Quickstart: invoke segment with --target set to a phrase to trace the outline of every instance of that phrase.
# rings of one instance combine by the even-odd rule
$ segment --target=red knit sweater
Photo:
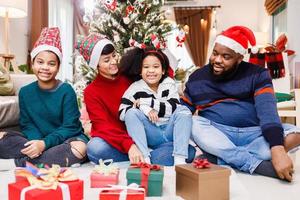
[[[120,151],[124,153],[128,153],[129,149],[134,142],[128,134],[126,130],[125,124],[119,120],[119,116],[118,112],[119,106],[121,102],[121,98],[123,94],[130,85],[130,81],[124,76],[120,76],[113,80],[104,77],[99,74],[94,81],[89,85],[87,87],[84,92],[84,99],[89,117],[92,123],[91,134],[92,137],[99,137],[103,139],[108,143]]]

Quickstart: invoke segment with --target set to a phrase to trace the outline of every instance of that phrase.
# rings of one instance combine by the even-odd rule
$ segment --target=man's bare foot
[[[285,138],[284,141],[284,145],[285,149],[287,152],[296,147],[300,145],[300,133],[290,133],[292,134],[288,134]]]

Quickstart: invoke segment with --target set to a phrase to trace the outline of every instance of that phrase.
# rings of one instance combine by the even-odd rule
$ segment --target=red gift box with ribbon
[[[25,168],[18,168],[15,172],[16,182],[8,185],[8,194],[9,200],[36,200],[41,199],[46,200],[50,199],[61,200],[83,200],[83,181],[78,179],[68,168],[61,168],[57,165],[53,165],[51,168],[47,166],[44,168],[38,168],[33,165],[27,162]],[[28,180],[24,180],[25,177]]]
[[[99,165],[96,165],[93,171],[90,176],[91,188],[99,188],[104,187],[110,184],[118,184],[119,178],[119,168],[113,163],[112,159],[102,161],[104,160],[101,160],[103,159],[99,160]]]
[[[102,200],[144,200],[145,198],[145,189],[140,187],[136,184],[135,185],[134,183],[127,186],[117,185],[111,185],[111,187],[103,188],[102,187],[99,195],[99,199]]]
[[[12,183],[8,185],[8,199],[11,200],[66,200],[82,200],[83,198],[83,181],[81,180],[66,182],[60,182],[56,190],[50,189],[46,190],[42,189],[32,189],[35,187],[31,187],[28,181],[27,180],[19,181],[15,183]]]

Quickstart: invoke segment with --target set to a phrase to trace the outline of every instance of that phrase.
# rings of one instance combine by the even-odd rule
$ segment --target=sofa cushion
[[[2,128],[10,126],[14,126],[18,124],[19,116],[19,115],[18,96],[0,96],[0,128]]]

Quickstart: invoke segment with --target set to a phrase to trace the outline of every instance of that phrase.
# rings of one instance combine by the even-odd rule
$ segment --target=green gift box
[[[149,175],[148,178],[148,185],[147,196],[162,196],[162,189],[164,172],[162,168],[159,170],[151,170]],[[141,185],[141,168],[129,168],[127,171],[126,175],[127,181],[127,185],[134,183]]]

